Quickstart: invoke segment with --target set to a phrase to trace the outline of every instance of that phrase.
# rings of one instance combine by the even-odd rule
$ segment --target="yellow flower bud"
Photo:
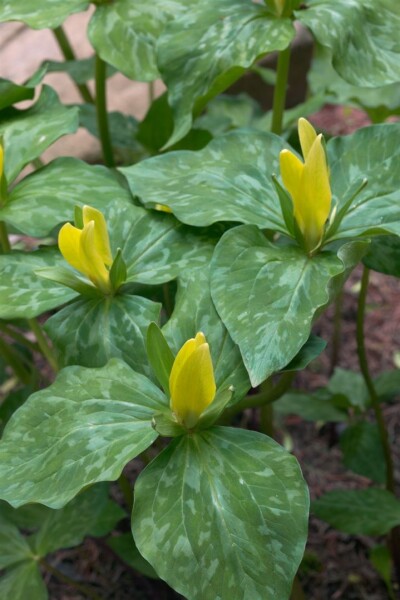
[[[283,182],[292,199],[295,219],[303,236],[307,250],[311,252],[317,249],[321,244],[325,229],[325,225],[331,209],[331,192],[328,167],[321,134],[317,135],[312,125],[307,120],[300,118],[298,126],[300,141],[304,162],[287,149],[280,152],[280,169]]]
[[[63,226],[60,231],[58,240],[59,248],[63,256],[68,263],[84,275],[97,287],[105,294],[109,294],[112,290],[109,274],[109,268],[113,262],[106,222],[103,214],[98,210],[88,206],[84,206],[82,210],[83,229],[80,229],[68,223]]]
[[[210,405],[215,396],[216,386],[211,356],[209,346],[203,333],[199,332],[196,337],[188,340],[182,347],[178,353],[173,364],[169,379],[170,395],[170,407],[178,422],[188,429],[193,428],[206,408]]]

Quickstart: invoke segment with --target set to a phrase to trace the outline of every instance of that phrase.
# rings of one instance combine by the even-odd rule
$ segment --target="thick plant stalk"
[[[356,337],[357,339],[357,350],[360,368],[370,396],[372,407],[374,411],[386,463],[386,489],[390,492],[395,495],[395,491],[394,466],[389,437],[378,396],[369,369],[365,346],[364,331],[364,325],[366,302],[369,278],[369,269],[364,266],[361,282],[358,304]],[[389,544],[396,572],[397,579],[400,583],[400,527],[394,527],[389,534]]]
[[[76,60],[76,56],[73,50],[62,26],[59,26],[53,30],[53,32],[61,51],[66,61]],[[84,102],[94,104],[94,99],[87,85],[74,82]]]
[[[101,143],[104,161],[105,165],[111,168],[115,166],[109,128],[107,108],[106,89],[106,63],[96,54],[95,82],[96,80],[96,109],[98,130]]]
[[[288,79],[290,60],[290,46],[284,50],[279,52],[278,56],[277,71],[277,76],[274,93],[271,132],[280,135],[282,131],[283,118],[285,107]]]

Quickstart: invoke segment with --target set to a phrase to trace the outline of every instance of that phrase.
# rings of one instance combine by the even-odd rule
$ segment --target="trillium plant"
[[[81,544],[87,535],[110,549],[142,577],[159,578],[188,600],[298,600],[304,597],[310,493],[283,422],[287,413],[320,423],[341,423],[339,443],[345,467],[362,476],[359,488],[342,486],[312,498],[311,513],[348,535],[369,536],[370,559],[390,597],[395,598],[400,570],[400,501],[397,495],[392,440],[384,410],[400,391],[399,369],[371,376],[364,335],[369,270],[400,277],[400,93],[399,0],[263,0],[154,0],[149,5],[135,0],[93,0],[87,34],[94,56],[77,60],[62,24],[70,15],[89,9],[89,0],[0,0],[0,29],[9,20],[53,32],[66,61],[47,61],[25,82],[0,79],[0,426],[0,598],[18,600],[52,598],[44,582],[59,578],[92,599],[106,597],[113,592],[66,576],[54,563],[54,552]],[[359,373],[337,368],[341,300],[345,281],[356,266],[360,274],[356,339]],[[115,72],[149,84],[150,108],[142,121],[106,110]],[[40,156],[58,139],[81,126],[100,139],[102,154],[96,165],[65,155],[46,163]],[[364,109],[372,124],[340,138],[319,131],[313,115],[327,103]],[[293,107],[289,71],[298,48],[295,32],[309,30],[314,54],[307,76],[308,99]],[[317,392],[301,391],[293,378],[323,353],[327,342],[332,349],[331,380]],[[48,72],[66,72],[82,97],[82,104],[65,105],[44,81]],[[266,111],[248,94],[229,95],[230,85],[245,86],[243,75],[254,78],[261,93],[273,85],[272,109]],[[324,340],[312,333],[315,321],[332,302],[337,307],[334,339]],[[163,80],[166,92],[154,98],[154,80]]]

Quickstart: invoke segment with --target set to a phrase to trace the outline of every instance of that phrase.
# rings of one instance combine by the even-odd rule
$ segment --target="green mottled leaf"
[[[145,205],[150,207],[160,202],[170,207],[179,220],[190,225],[203,226],[219,221],[237,221],[285,232],[286,230],[280,206],[271,175],[279,172],[279,152],[288,145],[276,135],[244,130],[230,133],[213,141],[205,148],[198,152],[182,151],[171,152],[161,156],[152,158],[133,166],[120,169],[127,178],[132,193],[138,196]]]
[[[336,367],[333,375],[329,381],[327,388],[332,394],[340,394],[346,397],[349,405],[354,407],[364,412],[370,404],[370,398],[368,390],[363,377],[360,373]]]
[[[213,240],[208,238],[213,234],[184,226],[171,215],[158,211],[147,211],[142,208],[134,206],[124,207],[124,212],[117,210],[113,213],[109,213],[108,221],[112,248],[121,247],[122,255],[127,267],[127,282],[133,282],[154,285],[166,282],[175,278],[186,270],[203,266],[209,262],[210,252],[213,247]]]
[[[191,127],[193,112],[198,114],[209,99],[225,89],[242,75],[260,57],[270,52],[287,48],[295,35],[295,31],[290,18],[278,19],[272,15],[266,6],[241,0],[204,0],[195,4],[169,23],[160,37],[158,45],[158,66],[169,91],[169,102],[174,111],[175,129],[169,141],[170,146],[185,135]]]
[[[89,205],[106,213],[110,210],[131,202],[131,196],[114,174],[105,167],[89,165],[84,162],[74,158],[59,158],[19,182],[11,192],[9,199],[4,208],[0,209],[0,219],[12,225],[27,235],[38,237],[43,237],[50,233],[60,223],[73,220],[75,206]]]
[[[389,275],[400,277],[400,238],[397,236],[378,236],[372,240],[370,248],[363,260],[364,265],[373,270]]]
[[[400,109],[400,83],[398,82],[382,87],[361,87],[352,85],[340,77],[334,69],[332,65],[332,58],[328,49],[316,44],[310,71],[308,73],[308,80],[313,94],[325,94],[325,99],[331,103],[356,106],[360,107],[367,111],[370,117],[376,120],[384,121],[389,115],[398,114]]]
[[[273,373],[283,368],[291,361],[308,339],[313,320],[332,298],[335,284],[339,285],[365,252],[367,242],[355,242],[344,245],[338,252],[321,252],[310,259],[300,248],[293,246],[281,246],[270,243],[256,226],[244,225],[230,230],[224,234],[217,246],[211,264],[211,290],[214,303],[233,340],[238,344],[253,386],[258,385]]]
[[[126,563],[135,570],[143,574],[147,577],[154,579],[158,579],[158,575],[153,568],[140,554],[136,546],[131,533],[127,533],[120,535],[107,538],[107,543],[118,556]]]
[[[55,61],[48,60],[43,63],[43,67],[45,67],[47,73],[59,72],[68,74],[76,83],[83,84],[95,78],[95,56],[90,56],[92,57],[77,60]],[[115,74],[116,70],[108,64],[106,76],[110,77]]]
[[[365,177],[368,183],[360,193],[353,199],[336,232],[331,235],[328,229],[328,239],[348,238],[363,235],[386,233],[400,234],[400,148],[398,142],[400,134],[400,123],[391,123],[363,128],[348,136],[331,139],[327,144],[328,157],[331,173],[333,199],[338,202],[338,212],[352,196]]]
[[[335,422],[340,422],[347,421],[348,417],[348,413],[335,406],[332,396],[328,393],[324,393],[324,390],[319,390],[313,394],[309,394],[298,392],[290,392],[284,395],[274,404],[274,408],[277,414],[285,416],[294,414],[299,416],[303,419],[308,421]]]
[[[143,158],[144,150],[136,140],[136,136],[138,127],[138,122],[133,116],[114,111],[108,113],[108,118],[113,147],[128,149],[135,151],[137,155],[138,160]],[[84,127],[93,135],[99,138],[96,110],[94,104],[81,104],[79,107],[79,114],[80,126]]]
[[[171,317],[163,329],[165,335],[175,355],[187,340],[194,337],[199,330],[204,333],[210,346],[217,388],[221,389],[233,386],[235,391],[233,398],[233,403],[241,399],[248,391],[251,386],[238,348],[229,335],[215,308],[211,299],[209,277],[209,268],[193,270],[183,278],[179,279],[174,311]]]
[[[305,368],[324,351],[327,345],[327,342],[318,336],[311,334],[309,338],[303,346],[298,353],[283,370],[286,371],[297,371],[302,370]]]
[[[189,600],[264,600],[268,598],[289,599],[292,581],[303,554],[307,533],[308,492],[296,460],[274,441],[256,432],[219,427],[174,440],[139,476],[135,489],[135,501],[132,519],[132,530],[139,551],[153,566],[159,575]]]
[[[369,478],[379,484],[384,484],[386,480],[386,466],[384,454],[378,426],[374,423],[370,423],[365,421],[351,425],[342,433],[340,440],[340,446],[343,453],[343,461],[346,467],[354,472]]]
[[[0,569],[4,569],[12,565],[25,560],[29,560],[32,556],[32,551],[29,545],[16,526],[2,517],[0,520]]]
[[[194,125],[197,127],[208,130],[214,137],[225,133],[232,129],[254,126],[255,120],[260,118],[263,113],[259,104],[250,96],[246,93],[241,93],[234,96],[221,94],[209,102],[206,112],[195,120]]]
[[[319,518],[327,522],[335,528],[350,534],[369,535],[373,536],[386,534],[394,527],[400,524],[400,502],[389,492],[383,489],[371,487],[366,489],[358,490],[340,490],[327,493],[312,503],[312,512]]]
[[[80,545],[87,535],[100,536],[108,534],[115,526],[118,521],[125,516],[125,512],[115,503],[108,499],[108,484],[99,484],[81,493],[63,508],[58,510],[46,508],[46,516],[37,532],[29,538],[29,542],[35,554],[43,557],[61,548],[68,548]]]
[[[148,375],[150,371],[145,348],[146,335],[148,326],[151,321],[158,321],[161,305],[145,298],[128,295],[117,295],[111,299],[103,297],[93,298],[94,299],[81,297],[76,301],[70,304],[54,315],[46,322],[45,329],[53,343],[59,357],[62,366],[76,364],[88,367],[101,367],[111,358],[115,357],[123,359],[131,367],[138,372]]]
[[[296,12],[296,17],[311,30],[318,42],[331,50],[334,67],[341,77],[355,86],[374,87],[400,82],[400,48],[398,34],[400,26],[400,6],[397,0],[383,0],[377,4],[375,0],[307,0],[307,9]]]
[[[137,0],[116,0],[116,1],[98,6],[89,24],[88,33],[92,45],[103,60],[112,65],[132,80],[151,81],[159,77],[156,59],[155,47],[157,39],[168,20],[184,8],[188,7],[195,2],[191,0],[180,1],[176,0],[154,0],[149,4],[144,4]]]
[[[29,560],[31,561],[25,561],[8,570],[0,579],[0,597],[5,599],[20,600],[25,600],[29,597],[33,600],[48,600],[48,594],[46,586],[42,578],[37,561]]]
[[[29,86],[23,85],[18,85],[12,82],[2,78],[0,78],[0,110],[1,110],[21,101],[25,100],[32,99],[35,93],[33,88]]]
[[[11,183],[26,164],[38,157],[59,138],[66,134],[75,132],[78,127],[78,109],[67,107],[60,102],[56,93],[49,86],[44,86],[39,98],[33,106],[26,110],[20,110],[12,108],[0,114],[0,133],[3,137],[5,153],[5,172],[8,182]]]
[[[65,263],[56,248],[44,248],[33,252],[14,252],[10,254],[0,256],[0,319],[32,318],[69,301],[78,295],[74,291],[51,281],[40,277],[35,272],[41,268],[60,265]]]
[[[121,361],[114,359],[101,369],[89,369],[81,367],[69,367],[60,372],[55,382],[48,388],[34,394],[13,416],[6,427],[0,447],[0,497],[16,507],[29,502],[40,502],[52,508],[61,508],[86,486],[97,482],[117,479],[126,463],[139,454],[151,444],[157,436],[151,424],[153,414],[162,410],[167,401],[161,391],[145,377],[133,371]]]
[[[89,5],[88,0],[47,0],[44,2],[41,0],[12,0],[10,1],[2,0],[0,4],[0,22],[9,21],[22,21],[34,29],[55,28],[63,23],[64,20],[71,14],[85,10]]]

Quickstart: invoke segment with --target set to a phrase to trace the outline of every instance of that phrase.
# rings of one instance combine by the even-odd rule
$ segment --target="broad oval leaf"
[[[267,598],[283,600],[289,598],[292,581],[303,554],[307,535],[308,491],[296,459],[270,438],[252,431],[220,427],[174,440],[139,476],[135,489],[135,501],[132,518],[132,530],[139,551],[153,566],[159,575],[176,590],[190,600],[263,600]]]
[[[400,238],[397,236],[378,236],[372,240],[370,249],[363,260],[364,265],[370,269],[389,275],[400,277]]]
[[[195,226],[205,226],[220,221],[233,221],[251,224],[280,231],[286,231],[278,197],[276,193],[272,178],[273,173],[279,174],[279,152],[289,146],[276,135],[248,130],[240,130],[228,134],[214,140],[205,148],[199,152],[177,151],[149,159],[130,167],[120,169],[127,179],[131,190],[148,208],[160,202],[169,206],[180,221]]]
[[[157,435],[152,426],[152,415],[163,410],[168,402],[161,391],[148,379],[132,370],[122,361],[113,358],[104,368],[90,369],[82,367],[68,367],[60,372],[55,382],[49,387],[32,395],[24,405],[15,413],[6,426],[0,446],[0,497],[15,507],[31,502],[37,502],[53,508],[61,508],[86,486],[97,482],[117,479],[126,463],[138,455],[156,439]]]
[[[260,57],[270,52],[287,48],[294,37],[295,32],[291,19],[281,19],[274,17],[266,6],[249,1],[237,0],[204,0],[191,6],[174,20],[169,23],[159,39],[157,48],[159,70],[169,90],[169,102],[174,112],[175,128],[168,145],[175,143],[189,131],[192,121],[192,113],[200,111],[209,99],[225,89],[238,78]]]
[[[44,2],[41,0],[11,0],[13,1],[1,2],[0,7],[0,22],[11,21],[21,21],[34,29],[55,28],[63,23],[66,18],[71,14],[85,10],[89,5],[88,0],[47,0]]]
[[[331,235],[328,230],[327,239],[349,238],[362,235],[389,233],[400,235],[400,123],[387,123],[363,128],[348,136],[333,138],[327,143],[328,160],[331,172],[332,197],[338,202],[337,215],[354,193],[363,180],[367,178],[367,184],[361,192],[356,195],[350,204],[336,232]]]
[[[24,537],[15,525],[2,516],[0,518],[0,568],[4,569],[25,560],[28,560],[32,558],[32,552],[31,548]]]
[[[6,117],[0,114],[0,135],[3,136],[5,172],[8,182],[12,182],[26,164],[38,157],[53,143],[63,135],[75,132],[78,127],[78,111],[77,107],[69,108],[60,102],[55,91],[48,86],[44,86],[40,96],[34,105],[26,110],[20,110],[13,108],[8,110]]]
[[[45,329],[57,350],[62,366],[76,364],[88,367],[102,367],[111,357],[122,358],[129,366],[138,372],[148,375],[150,373],[145,346],[146,333],[150,322],[159,320],[161,305],[145,298],[123,294],[111,298],[99,297],[94,299],[82,297],[70,304],[54,315],[46,322]]]
[[[89,24],[88,35],[93,46],[102,59],[116,68],[133,80],[146,81],[153,81],[159,77],[156,59],[156,41],[168,20],[184,9],[195,3],[194,0],[187,0],[183,3],[178,0],[154,0],[148,5],[136,0],[114,0],[116,1],[98,6]]]
[[[325,494],[317,500],[312,502],[312,512],[319,518],[327,522],[334,527],[349,534],[368,535],[374,536],[387,534],[393,527],[400,525],[400,501],[392,494],[386,490],[374,487],[365,489],[333,491]]]
[[[39,567],[36,561],[32,559],[33,560],[21,562],[12,568],[7,570],[0,580],[0,596],[5,599],[20,600],[25,600],[29,597],[35,600],[48,600],[48,591],[41,575]]]
[[[400,47],[398,41],[398,34],[400,27],[400,6],[397,0],[382,0],[378,3],[374,0],[307,0],[307,10],[296,11],[296,17],[310,29],[320,44],[329,48],[332,54],[333,66],[344,79],[355,85],[373,87],[396,83],[400,80]]]
[[[363,421],[347,427],[340,437],[340,446],[343,453],[343,461],[346,467],[351,470],[380,484],[386,483],[386,463],[379,431],[377,424]]]
[[[35,272],[43,268],[50,267],[59,267],[65,262],[56,248],[45,248],[32,252],[13,252],[9,254],[0,256],[0,319],[33,318],[47,311],[66,303],[77,296],[76,292],[50,280],[39,277]]]
[[[238,344],[253,386],[257,386],[274,372],[280,370],[291,361],[308,339],[313,320],[321,309],[332,299],[335,283],[343,282],[346,275],[358,262],[366,250],[367,242],[355,242],[344,245],[338,252],[321,252],[310,259],[301,249],[295,246],[279,246],[268,241],[256,226],[243,225],[226,232],[216,247],[211,266],[211,292],[216,307],[233,340]]]
[[[43,237],[50,233],[53,228],[65,221],[72,220],[75,206],[89,205],[107,213],[109,208],[131,203],[131,196],[111,171],[104,167],[91,165],[74,158],[59,158],[25,178],[12,189],[6,205],[0,211],[0,219],[12,225],[27,235],[35,237]]]

